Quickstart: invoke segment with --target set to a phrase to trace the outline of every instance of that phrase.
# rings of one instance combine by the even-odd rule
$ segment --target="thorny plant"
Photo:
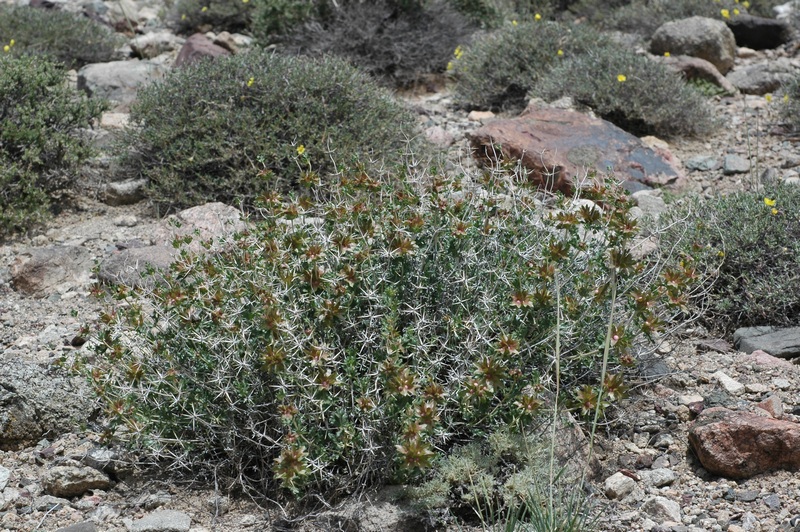
[[[165,459],[174,467],[225,474],[230,488],[256,489],[265,497],[279,485],[295,495],[318,494],[329,499],[386,481],[414,481],[437,455],[497,429],[518,431],[540,414],[553,389],[554,339],[559,338],[559,398],[589,420],[625,394],[625,373],[646,343],[673,315],[685,309],[685,289],[695,277],[690,259],[672,268],[635,258],[630,249],[637,229],[626,193],[610,180],[582,190],[583,200],[542,198],[521,179],[488,171],[480,184],[407,165],[386,179],[357,167],[340,172],[337,183],[320,192],[316,174],[307,171],[299,180],[307,186],[303,194],[283,197],[274,192],[261,197],[261,219],[241,234],[216,244],[223,250],[194,256],[185,249],[155,289],[111,289],[116,301],[102,317],[93,353],[81,362],[105,410],[112,431],[154,459]],[[600,361],[606,362],[607,373],[601,378]],[[611,294],[617,289],[613,320]]]

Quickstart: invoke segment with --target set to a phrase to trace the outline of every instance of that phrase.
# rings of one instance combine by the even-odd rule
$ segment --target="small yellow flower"
[[[617,77],[618,82],[622,83],[627,81],[627,79],[626,75],[622,74],[619,74]]]
[[[248,0],[242,0],[243,3],[247,3],[250,1]]]
[[[9,45],[5,45],[3,48],[4,53],[5,52],[9,52],[10,51],[10,47]]]
[[[12,47],[15,45],[15,40],[13,39],[11,39],[9,43],[9,46]]]
[[[768,102],[766,103],[771,103],[773,98],[771,93],[769,93],[765,95],[765,100]]]
[[[296,149],[298,156],[302,156],[305,152],[306,150],[304,145],[300,144]]]
[[[664,57],[669,57],[671,56],[670,52],[664,52]]]
[[[728,9],[722,9],[720,12],[722,17],[726,19],[729,19],[730,17],[730,13]]]
[[[744,0],[741,5],[747,9],[749,9],[750,5],[750,2],[746,0]]]
[[[558,57],[559,56],[563,56],[564,54],[563,50],[559,49],[557,52]]]
[[[536,13],[534,16],[534,20],[539,21],[540,21],[542,17],[541,16],[539,13]]]
[[[764,197],[763,201],[766,206],[772,207],[776,205],[776,200],[768,198],[769,197]]]
[[[512,20],[512,23],[511,21],[512,26],[517,26],[518,24],[517,20]]]
[[[208,11],[208,7],[207,6],[204,6],[201,8],[201,12],[205,12]]]
[[[740,13],[739,9],[735,8],[733,11],[733,15],[739,15]]]
[[[772,215],[776,215],[778,214],[778,210],[776,208],[772,208],[771,211]]]
[[[251,77],[247,82],[247,86],[250,87],[254,84],[254,77]]]
[[[789,99],[789,95],[788,94],[784,94],[782,99],[784,103],[788,103]]]
[[[461,46],[459,44],[454,51],[454,55],[456,59],[460,59],[461,58],[463,54],[463,50]]]
[[[724,251],[720,250],[719,252],[718,250],[717,256],[721,258],[724,258],[725,254]]]
[[[186,14],[182,14],[181,16],[181,20],[185,20],[186,18]]]

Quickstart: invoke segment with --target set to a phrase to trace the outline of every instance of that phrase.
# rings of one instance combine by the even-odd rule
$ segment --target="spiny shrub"
[[[71,185],[78,167],[91,153],[88,141],[80,136],[80,130],[91,126],[93,120],[97,119],[103,110],[103,105],[94,100],[89,100],[67,86],[66,74],[59,65],[37,56],[14,56],[7,54],[0,56],[0,238],[14,231],[27,229],[46,218],[51,197]]]
[[[172,17],[179,33],[188,34],[198,31],[206,31],[210,30],[219,31],[240,32],[250,28],[253,5],[250,0],[179,0],[173,11]]]
[[[12,55],[32,54],[45,56],[51,59],[62,62],[67,68],[79,68],[85,64],[107,62],[113,58],[116,49],[121,43],[118,37],[109,28],[87,18],[62,11],[39,9],[29,7],[0,5],[0,47],[9,45],[8,53]]]
[[[597,513],[586,493],[581,490],[581,471],[586,464],[569,463],[586,459],[579,450],[583,443],[569,442],[563,433],[582,434],[576,426],[566,419],[560,422],[558,449],[550,447],[549,435],[545,435],[546,427],[536,427],[524,434],[498,430],[481,440],[456,447],[447,455],[435,460],[425,481],[407,489],[405,495],[411,503],[425,511],[431,520],[437,524],[457,518],[462,522],[479,522],[486,530],[504,521],[505,530],[550,530],[582,532],[592,529]]]
[[[565,59],[604,45],[606,39],[590,28],[553,22],[534,21],[516,24],[508,24],[476,41],[468,47],[456,49],[452,69],[456,82],[454,92],[457,102],[464,107],[497,110],[521,110],[526,104],[529,92],[540,79],[548,77],[550,70]]]
[[[94,357],[84,366],[114,428],[150,455],[169,459],[172,466],[228,476],[232,486],[255,487],[271,495],[277,483],[298,495],[309,490],[329,496],[404,477],[427,467],[438,452],[499,427],[518,430],[536,415],[549,382],[557,333],[560,347],[561,387],[566,398],[582,398],[577,410],[589,414],[621,396],[623,367],[634,364],[642,340],[659,329],[667,311],[682,305],[682,288],[692,270],[689,264],[663,272],[633,258],[628,248],[637,228],[624,190],[599,185],[585,192],[604,207],[560,201],[551,215],[544,215],[529,191],[489,178],[481,190],[435,173],[415,174],[407,167],[405,180],[391,175],[384,179],[355,168],[324,191],[327,201],[317,202],[318,189],[294,198],[270,194],[263,198],[262,222],[224,244],[221,253],[192,256],[185,252],[153,292],[132,292],[120,287],[114,296],[126,303],[102,316]],[[598,382],[604,349],[608,349],[609,373],[605,382]]]
[[[703,320],[709,330],[722,333],[731,333],[738,327],[768,325],[781,326],[800,325],[800,278],[796,275],[800,254],[800,187],[778,184],[769,186],[763,193],[740,192],[703,201],[697,199],[687,200],[665,218],[665,226],[679,220],[689,220],[689,226],[681,230],[673,229],[662,235],[662,247],[677,246],[685,252],[695,253],[697,257],[697,269],[705,279],[706,288],[702,296],[692,302],[697,308],[706,309]]]
[[[600,23],[604,28],[639,34],[646,38],[650,37],[660,26],[667,22],[697,16],[713,18],[720,20],[736,16],[736,13],[748,13],[743,4],[735,0],[722,0],[718,2],[713,0],[633,0],[632,2],[613,11],[606,17],[607,12],[599,11],[600,19],[595,22]]]
[[[397,11],[392,2],[387,0],[378,0],[366,4],[356,3],[347,4],[323,21],[304,25],[302,29],[292,34],[285,42],[291,52],[312,55],[332,54],[342,57],[376,77],[394,86],[407,87],[420,82],[427,74],[444,72],[453,51],[459,44],[465,43],[473,30],[466,19],[441,0],[433,2],[417,10]]]
[[[149,179],[149,195],[158,206],[185,207],[215,201],[251,206],[257,196],[269,190],[295,188],[299,179],[323,179],[334,167],[330,155],[346,160],[353,156],[377,161],[397,159],[413,141],[417,131],[414,117],[366,75],[339,59],[328,57],[317,59],[279,56],[261,50],[201,63],[174,71],[163,80],[140,91],[130,116],[132,126],[123,135],[122,166],[132,175]]]
[[[571,96],[576,102],[589,106],[600,116],[624,129],[637,134],[651,134],[667,136],[684,135],[698,135],[710,131],[714,126],[713,113],[701,93],[679,76],[660,63],[629,51],[616,48],[606,47],[568,59],[542,79],[532,90],[532,95],[552,100],[564,96]]]

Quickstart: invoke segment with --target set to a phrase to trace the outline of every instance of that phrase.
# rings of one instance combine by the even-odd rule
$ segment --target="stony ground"
[[[700,396],[707,406],[718,405],[747,410],[770,395],[778,396],[789,419],[800,415],[800,366],[763,366],[728,348],[717,351],[703,346],[709,339],[702,329],[690,327],[658,349],[668,374],[656,382],[642,383],[601,438],[597,450],[602,472],[592,483],[604,512],[598,528],[610,531],[789,530],[791,518],[800,515],[800,480],[796,473],[775,472],[739,482],[709,476],[688,450],[687,433],[692,414],[689,405]],[[249,500],[219,497],[212,489],[189,486],[163,475],[135,473],[105,489],[95,489],[80,497],[58,498],[45,494],[44,485],[48,472],[58,465],[71,464],[97,445],[100,436],[89,427],[21,450],[0,453],[0,531],[52,531],[79,522],[73,531],[173,530],[168,520],[190,517],[192,531],[282,530],[279,512],[262,510]],[[109,254],[118,242],[148,238],[158,223],[145,204],[114,208],[97,201],[90,193],[76,200],[37,236],[0,247],[0,352],[5,360],[20,360],[48,366],[73,349],[70,344],[83,322],[98,313],[98,303],[89,296],[90,279],[66,283],[44,299],[24,298],[8,285],[10,263],[27,248],[66,242],[86,247],[97,259]],[[669,145],[673,154],[684,162],[702,155],[721,160],[728,153],[750,158],[751,171],[725,176],[721,168],[690,172],[687,193],[708,195],[758,186],[763,173],[778,179],[797,180],[800,159],[795,140],[781,133],[775,102],[767,102],[762,96],[716,98],[714,104],[723,125],[713,137],[697,140],[676,140]],[[454,138],[453,154],[467,152],[463,133],[478,126],[466,113],[452,108],[447,92],[408,96],[409,104],[418,111],[424,127],[438,126]],[[363,530],[379,530],[397,519],[398,509],[382,503],[355,512]],[[604,495],[606,478],[621,470],[637,481],[632,492],[620,500],[610,500]],[[721,386],[713,374],[721,370],[745,387],[733,393]],[[166,522],[150,525],[138,520],[161,510],[175,510],[181,514],[160,514]],[[321,518],[304,529],[335,529],[335,519]],[[653,509],[641,503],[655,494],[667,502]],[[354,521],[339,518],[342,527]],[[674,513],[675,502],[681,511]]]

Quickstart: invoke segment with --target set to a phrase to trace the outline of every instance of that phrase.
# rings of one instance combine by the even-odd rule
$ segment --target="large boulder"
[[[795,470],[800,469],[800,424],[744,412],[735,412],[719,406],[702,411],[689,429],[689,443],[704,468],[712,474],[735,479],[749,478],[755,475],[778,469]]]
[[[0,360],[0,450],[13,449],[37,442],[44,437],[51,438],[70,431],[85,423],[92,414],[93,408],[92,394],[84,378],[67,376],[64,371],[55,368],[43,369],[38,366],[15,360]]]
[[[692,17],[685,19],[668,22],[659,27],[653,35],[650,45],[650,52],[656,55],[663,55],[667,53],[674,55],[687,55],[707,60],[715,66],[720,73],[725,74],[733,68],[736,51],[736,43],[733,32],[723,21],[702,17]]]
[[[494,164],[503,160],[517,160],[531,172],[530,179],[537,185],[569,194],[589,172],[605,173],[610,168],[617,178],[625,182],[625,187],[632,191],[653,186],[680,185],[685,178],[682,173],[661,154],[646,145],[638,138],[606,121],[578,112],[532,105],[517,118],[494,120],[467,135],[476,158],[484,164]]]
[[[11,265],[11,283],[15,290],[28,296],[39,297],[45,297],[55,292],[63,292],[72,287],[79,286],[87,286],[91,284],[91,270],[93,266],[93,257],[86,248],[78,246],[58,245],[40,248],[31,248],[19,254]]]
[[[784,359],[790,359],[800,357],[800,327],[777,328],[768,326],[750,327],[737,329],[734,333],[734,346],[737,350],[747,353],[751,353],[758,350],[765,352],[774,357]]]
[[[131,60],[91,64],[85,66],[78,71],[78,88],[85,91],[90,97],[103,98],[109,100],[115,110],[125,111],[135,99],[138,90],[147,84],[164,77],[168,69],[160,64],[154,62],[135,59]]]

